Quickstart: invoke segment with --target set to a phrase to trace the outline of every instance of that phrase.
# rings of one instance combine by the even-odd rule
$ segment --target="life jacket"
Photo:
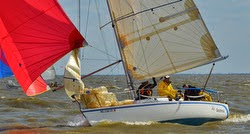
[[[140,95],[151,96],[152,96],[152,89],[146,89],[142,88],[141,90],[140,88]]]

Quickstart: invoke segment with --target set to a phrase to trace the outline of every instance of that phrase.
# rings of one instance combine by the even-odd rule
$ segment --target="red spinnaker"
[[[47,85],[40,75],[49,67],[73,49],[81,47],[85,40],[74,26],[63,10],[60,6],[57,0],[0,0],[0,29],[4,29],[1,33],[1,38],[2,42],[1,46],[6,57],[8,63],[16,78],[26,94],[26,95],[31,96],[37,95],[47,91],[48,87]]]

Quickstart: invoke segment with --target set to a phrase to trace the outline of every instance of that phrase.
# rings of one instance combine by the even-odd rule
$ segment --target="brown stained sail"
[[[122,52],[125,58],[124,61],[130,73],[134,79],[141,80],[153,77],[160,77],[169,74],[180,72],[209,63],[210,62],[221,56],[209,32],[206,27],[196,6],[193,0],[110,0],[109,2],[112,12],[113,18],[115,18],[116,26],[118,34],[122,47],[123,47]]]

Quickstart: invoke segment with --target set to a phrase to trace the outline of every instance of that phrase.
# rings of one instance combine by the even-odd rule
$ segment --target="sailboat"
[[[168,75],[173,74],[218,61],[225,59],[220,53],[213,40],[193,0],[107,0],[107,4],[109,9],[111,19],[110,23],[114,30],[121,59],[90,74],[94,73],[115,64],[122,63],[125,71],[126,80],[131,98],[123,101],[117,101],[116,95],[107,91],[105,87],[100,87],[93,89],[87,89],[82,81],[79,56],[79,48],[87,45],[87,43],[65,13],[56,0],[42,0],[38,2],[33,0],[14,0],[10,1],[2,0],[0,2],[5,4],[0,6],[0,13],[1,47],[8,63],[15,76],[27,96],[36,96],[51,89],[46,83],[41,75],[42,73],[69,52],[73,51],[65,68],[64,85],[67,95],[73,100],[79,104],[80,110],[83,115],[92,125],[103,120],[119,121],[144,121],[171,122],[194,125],[200,125],[208,121],[223,120],[229,117],[229,109],[227,104],[222,102],[198,101],[171,100],[165,97],[152,96],[147,99],[141,100],[135,100],[135,82],[147,80],[153,77],[159,78]]]
[[[142,122],[152,121],[161,122],[170,122],[191,125],[200,125],[207,122],[227,119],[229,115],[229,109],[227,104],[219,99],[214,102],[201,100],[197,101],[177,100],[172,100],[166,97],[156,96],[149,96],[148,99],[136,100],[135,87],[135,83],[145,81],[154,77],[159,78],[168,75],[180,72],[226,59],[227,57],[223,57],[220,53],[201,16],[198,9],[193,0],[125,0],[106,0],[109,9],[111,21],[110,22],[113,28],[120,54],[121,60],[115,62],[105,67],[98,70],[99,71],[114,64],[122,62],[129,91],[132,97],[130,99],[119,101],[114,93],[108,92],[105,87],[100,87],[93,89],[84,88],[84,84],[80,81],[80,68],[79,59],[75,53],[72,56],[66,67],[65,80],[65,89],[67,93],[72,100],[77,100],[79,104],[81,112],[91,125],[99,122],[105,120],[117,122],[126,121],[133,122],[137,121]],[[202,88],[188,89],[191,90],[197,90],[220,94],[216,91],[206,90],[206,85]],[[201,96],[191,96],[195,98]]]
[[[56,74],[54,66],[52,66],[48,68],[42,75],[42,76],[46,82],[47,83],[51,86],[49,87],[55,87],[57,83],[55,82]],[[0,66],[0,67],[2,70],[1,74],[2,74],[0,78],[4,78],[10,76],[14,75],[13,74],[9,67],[4,64],[6,63],[2,63],[3,65],[4,66]],[[7,89],[16,89],[20,88],[20,85],[16,82],[15,82],[12,80],[7,80],[7,84],[5,85]],[[4,68],[8,67],[7,68],[7,69]],[[9,74],[11,75],[8,75]]]

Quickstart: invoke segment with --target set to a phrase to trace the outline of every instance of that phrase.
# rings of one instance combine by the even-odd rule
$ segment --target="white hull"
[[[82,110],[82,111],[88,120],[91,125],[92,125],[103,120],[108,120],[116,122],[126,121],[133,122],[137,121],[138,122],[146,122],[150,121],[163,122],[172,122],[190,125],[200,125],[204,123],[209,121],[222,120],[228,118],[229,112],[228,106],[229,105],[215,102],[193,101],[155,101],[150,103],[144,103],[127,105],[111,107],[92,109],[86,109]]]

